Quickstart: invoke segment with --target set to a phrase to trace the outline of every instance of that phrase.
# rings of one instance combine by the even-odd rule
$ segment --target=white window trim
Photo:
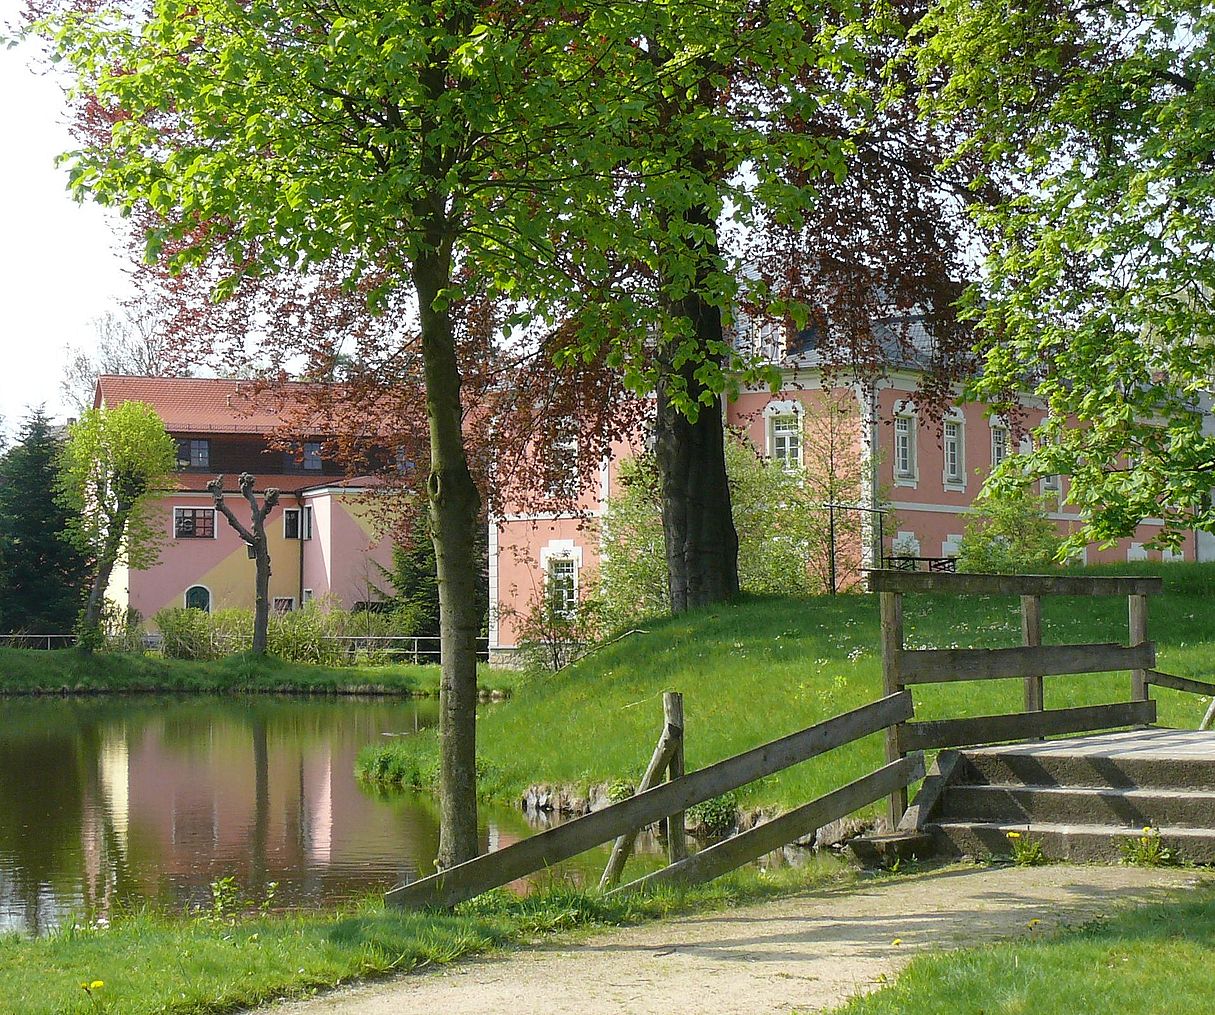
[[[207,613],[211,613],[214,608],[214,596],[210,587],[198,582],[195,582],[183,591],[183,609],[188,608],[188,595],[191,590],[195,588],[201,588],[207,591],[208,597],[208,606]]]
[[[180,540],[194,540],[202,538],[218,539],[218,526],[217,509],[210,507],[187,504],[188,505],[173,505],[170,517],[170,538],[175,541]],[[202,511],[210,511],[212,515],[212,535],[208,537],[201,537],[195,536],[181,537],[177,536],[177,514],[178,510],[195,512]]]
[[[942,483],[945,490],[951,492],[965,492],[967,487],[966,448],[965,418],[959,411],[946,415],[942,420]],[[945,429],[945,424],[956,424],[958,428],[958,456],[959,474],[958,478],[950,477],[948,469],[948,458],[946,450]]]
[[[904,409],[895,411],[893,429],[894,438],[892,468],[894,485],[900,487],[917,488],[919,479],[918,420],[915,412]],[[906,473],[899,472],[898,455],[898,443],[899,439],[898,422],[901,418],[909,421],[908,433],[910,470]]]
[[[547,586],[550,576],[549,562],[554,559],[565,560],[572,560],[574,564],[574,599],[578,600],[581,586],[580,577],[583,564],[583,552],[582,547],[576,545],[574,540],[556,539],[550,541],[541,549],[539,557],[546,598],[547,596]]]
[[[306,605],[315,598],[314,590],[311,588],[304,588],[302,591],[303,597],[301,606]]]
[[[310,505],[300,507],[285,507],[283,511],[282,524],[283,540],[295,541],[297,538],[305,541],[312,540],[312,509]],[[295,538],[287,535],[287,517],[289,513],[297,514],[300,518],[297,522],[297,531],[301,534]],[[303,524],[307,518],[307,525]],[[306,530],[307,535],[303,534]]]
[[[801,469],[804,463],[804,433],[803,428],[804,418],[801,412],[796,409],[790,409],[789,411],[766,413],[766,424],[767,454],[769,459],[781,462],[783,467],[790,471],[795,471]],[[795,461],[785,458],[778,459],[776,453],[776,421],[786,419],[793,419],[796,424],[796,448]]]
[[[990,433],[989,452],[990,470],[994,472],[998,465],[1013,455],[1014,451],[1012,444],[1012,429],[1003,418],[991,418],[989,422]],[[1004,435],[1004,457],[999,464],[996,460],[996,434],[1002,431]]]

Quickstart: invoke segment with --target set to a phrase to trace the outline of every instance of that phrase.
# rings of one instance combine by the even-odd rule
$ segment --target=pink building
[[[781,358],[782,391],[746,390],[725,407],[726,424],[744,432],[762,455],[797,465],[820,436],[825,405],[841,406],[851,418],[839,432],[852,434],[839,462],[856,471],[856,502],[850,506],[867,521],[850,570],[880,566],[878,557],[952,558],[958,555],[966,513],[994,465],[1017,450],[1010,425],[977,404],[957,405],[937,423],[918,410],[913,400],[918,375],[913,369],[893,370],[876,382],[851,382],[837,375],[827,389],[813,353]],[[611,460],[599,463],[597,481],[584,493],[577,512],[505,512],[490,522],[490,650],[504,661],[518,645],[518,616],[542,588],[575,600],[600,562],[597,521],[612,493],[620,459],[634,450],[621,446]],[[1132,537],[1107,548],[1087,547],[1083,559],[1090,564],[1129,561],[1215,559],[1215,546],[1206,534],[1189,534],[1176,554],[1144,548],[1161,529],[1160,521],[1147,519]],[[1063,534],[1079,526],[1077,510],[1064,502],[1068,477],[1051,477],[1040,483],[1041,492],[1057,504],[1050,514]],[[1025,401],[1028,426],[1042,419],[1042,406]]]
[[[254,606],[254,565],[242,540],[215,508],[205,484],[222,473],[228,502],[238,517],[247,522],[248,508],[236,486],[241,472],[253,473],[258,494],[271,487],[281,490],[279,503],[266,520],[272,567],[270,592],[275,609],[290,610],[316,597],[328,597],[347,608],[381,599],[391,588],[380,567],[391,564],[391,542],[378,534],[362,494],[370,481],[347,480],[341,467],[322,456],[325,434],[294,434],[295,451],[279,451],[272,445],[282,432],[292,393],[291,386],[271,400],[251,399],[239,381],[202,378],[155,378],[106,375],[98,379],[94,406],[111,407],[129,400],[151,404],[178,445],[178,468],[172,487],[160,492],[152,509],[154,523],[162,528],[164,539],[157,564],[144,570],[116,568],[107,596],[119,606],[135,608],[146,619],[165,607],[192,606],[207,609]]]

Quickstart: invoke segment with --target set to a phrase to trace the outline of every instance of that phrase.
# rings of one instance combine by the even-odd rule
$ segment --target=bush
[[[1018,492],[991,494],[984,497],[969,515],[959,552],[959,569],[970,572],[1003,574],[1038,573],[1055,569],[1064,542],[1056,525],[1047,515],[1051,498],[1037,496],[1027,487]]]
[[[270,654],[291,662],[331,665],[387,662],[392,654],[374,639],[391,636],[410,636],[415,632],[412,612],[403,610],[389,613],[349,612],[323,600],[314,600],[298,610],[271,614],[268,635],[268,650]],[[164,655],[172,659],[215,660],[248,650],[252,642],[253,611],[238,609],[219,610],[209,613],[195,609],[170,608],[158,612],[152,619],[162,635]]]

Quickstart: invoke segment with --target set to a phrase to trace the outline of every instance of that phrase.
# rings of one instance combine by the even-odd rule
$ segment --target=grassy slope
[[[37,940],[14,935],[0,936],[0,1011],[36,1015],[105,1011],[133,1015],[160,1013],[215,1013],[241,1010],[284,996],[297,996],[359,978],[368,978],[451,961],[470,953],[545,933],[639,921],[693,908],[711,908],[765,898],[816,885],[845,883],[856,876],[837,861],[773,873],[737,872],[708,886],[636,899],[610,900],[561,888],[522,900],[494,892],[462,907],[455,915],[401,913],[372,900],[344,912],[257,917],[232,921],[138,913],[118,917],[110,928],[68,929]],[[103,981],[90,997],[80,984]]]
[[[486,712],[477,726],[485,794],[508,800],[534,781],[584,785],[615,780],[635,781],[649,757],[660,726],[662,689],[684,692],[689,767],[699,767],[875,699],[881,693],[877,606],[873,597],[843,596],[835,598],[755,600],[644,624],[646,631],[614,643],[559,675],[530,678],[517,687],[510,702]],[[1159,646],[1158,667],[1184,675],[1215,674],[1215,567],[1181,565],[1165,568],[1168,592],[1151,603],[1150,631]],[[1016,599],[906,597],[905,636],[910,647],[995,646],[1019,643],[1019,608]],[[873,737],[746,788],[739,801],[748,806],[786,806],[809,799],[880,764],[881,739]],[[1043,604],[1045,642],[1126,641],[1126,599],[1050,599]],[[916,688],[917,717],[974,716],[1020,709],[1022,683],[1014,679]],[[426,734],[364,751],[359,773],[380,781],[426,782],[434,771],[434,737]],[[1046,678],[1047,708],[1127,699],[1130,678],[1124,674]],[[1202,715],[1205,699],[1157,688],[1161,724],[1194,728]]]
[[[1028,931],[1026,940],[918,958],[899,976],[894,985],[838,1009],[835,1015],[1023,1015],[1052,1012],[1092,1015],[1167,1015],[1215,1011],[1215,891],[1207,885],[1184,903],[1152,905],[1034,941]]]
[[[293,663],[271,657],[260,660],[244,654],[213,662],[174,660],[149,655],[99,654],[88,656],[74,649],[47,651],[0,648],[0,694],[78,691],[286,692],[327,693],[362,690],[412,694],[437,694],[440,667],[405,665],[332,667]],[[481,666],[478,670],[478,682],[485,689],[509,689],[519,677],[513,672]]]

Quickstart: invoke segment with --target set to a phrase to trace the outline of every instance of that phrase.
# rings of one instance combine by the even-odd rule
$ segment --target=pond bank
[[[411,913],[385,909],[379,899],[325,912],[272,915],[226,910],[179,916],[146,911],[119,916],[108,926],[75,926],[38,939],[0,935],[0,998],[25,1015],[119,1011],[127,1015],[184,1012],[200,1015],[237,1010],[286,998],[300,998],[355,980],[381,977],[454,961],[466,955],[559,932],[632,923],[692,910],[704,910],[786,895],[792,891],[848,884],[858,876],[850,867],[833,863],[771,873],[739,872],[705,886],[636,899],[610,900],[560,887],[522,900],[497,891],[466,904],[453,913]]]
[[[175,660],[149,655],[114,653],[86,654],[74,648],[48,650],[0,648],[0,695],[60,695],[64,694],[169,692],[176,693],[260,693],[382,695],[431,697],[439,693],[440,667],[411,664],[328,666],[291,662],[273,657],[259,658],[244,654],[216,661]],[[482,665],[478,667],[478,685],[483,698],[507,697],[520,676],[515,672]]]

